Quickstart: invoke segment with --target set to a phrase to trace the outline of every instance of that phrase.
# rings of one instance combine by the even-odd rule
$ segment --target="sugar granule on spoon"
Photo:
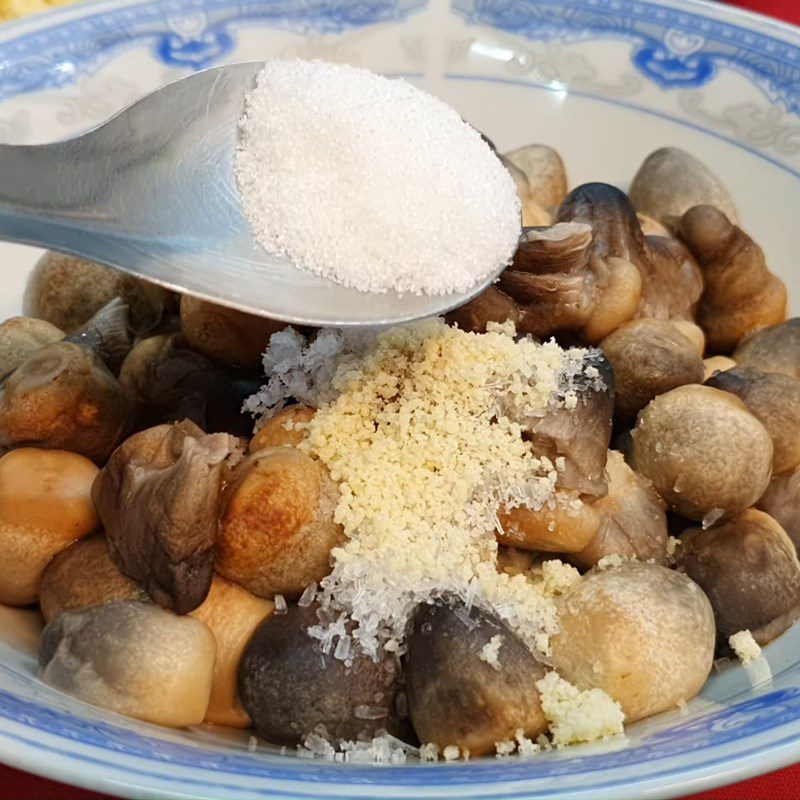
[[[513,180],[481,136],[448,105],[401,79],[388,79],[360,68],[298,60],[268,62],[259,74],[256,87],[247,97],[236,158],[236,174],[244,209],[258,242],[269,252],[286,256],[300,267],[344,285],[367,292],[395,291],[434,295],[467,291],[510,260],[520,234],[520,206]]]

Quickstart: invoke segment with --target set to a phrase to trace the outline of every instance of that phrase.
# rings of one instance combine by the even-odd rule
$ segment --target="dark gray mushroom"
[[[739,367],[755,367],[763,372],[775,372],[784,374],[800,380],[800,318],[792,318],[782,323],[756,332],[741,342],[732,356]]]
[[[683,244],[672,237],[644,235],[632,205],[623,193],[609,184],[591,183],[576,188],[562,202],[554,225],[547,227],[525,227],[512,265],[502,274],[497,284],[451,315],[463,328],[476,324],[479,331],[488,321],[514,320],[519,331],[537,336],[572,334],[585,343],[597,343],[621,325],[637,317],[690,319],[702,289],[702,280],[697,266]]]
[[[149,596],[161,606],[185,614],[197,608],[207,595],[213,576],[223,462],[236,447],[238,441],[225,434],[206,434],[190,421],[172,425],[162,425],[136,434],[124,442],[114,453],[95,481],[92,496],[108,537],[111,554],[124,573],[143,585]]]
[[[702,382],[704,375],[702,359],[694,344],[670,322],[654,319],[640,319],[628,323],[618,328],[602,341],[600,346],[607,359],[611,362],[616,380],[615,412],[622,420],[630,420],[655,397],[681,385]]]
[[[544,669],[521,640],[498,617],[477,607],[468,611],[460,600],[449,603],[442,601],[419,607],[412,619],[405,661],[405,676],[410,715],[417,736],[423,743],[434,743],[441,747],[456,746],[472,755],[482,755],[493,752],[497,743],[512,740],[519,729],[530,739],[546,731],[547,725],[535,684],[544,676]]]
[[[134,345],[134,337],[129,316],[129,306],[117,297],[102,308],[82,326],[67,336],[64,340],[94,351],[102,360],[114,375],[118,375],[122,364]]]
[[[48,251],[38,262],[28,281],[24,302],[25,315],[46,320],[67,333],[71,333],[86,323],[102,308],[119,296],[130,308],[134,329],[141,334],[155,328],[174,303],[174,297],[168,290],[91,261]]]
[[[601,688],[620,704],[629,723],[671,709],[695,696],[705,684],[713,663],[715,643],[714,615],[708,599],[699,586],[686,576],[661,566],[635,561],[626,561],[616,567],[592,571],[558,600],[560,630],[551,640],[554,665],[563,677],[581,689]]]
[[[86,702],[132,717],[165,726],[182,727],[201,723],[205,716],[211,689],[216,648],[213,634],[203,623],[193,618],[177,616],[152,604],[123,600],[61,614],[46,626],[40,641],[39,676],[46,684]]]
[[[135,401],[137,412],[137,427],[142,428],[189,418],[204,430],[222,431],[238,436],[249,436],[252,431],[252,417],[242,411],[245,399],[255,393],[263,383],[261,372],[226,367],[189,348],[182,335],[151,337],[138,342],[123,364],[120,374],[120,383]]]
[[[0,446],[14,447],[24,445],[66,450],[84,455],[100,464],[104,462],[124,433],[130,421],[130,406],[125,393],[102,361],[93,351],[72,343],[63,341],[44,346],[31,356],[0,384]]]
[[[702,270],[704,287],[697,311],[698,322],[705,332],[711,350],[730,352],[739,342],[753,332],[781,322],[787,317],[787,293],[784,283],[768,269],[763,251],[746,233],[736,226],[719,210],[707,205],[700,205],[692,208],[683,215],[677,227],[679,236],[689,249]]]
[[[788,628],[800,614],[800,564],[793,544],[779,524],[765,512],[748,509],[723,523],[709,529],[690,529],[681,538],[678,568],[699,584],[710,600],[714,610],[719,639],[723,644],[733,633],[749,629],[760,644],[765,644]]]
[[[800,381],[779,373],[764,373],[756,369],[747,367],[736,367],[716,374],[706,381],[707,385],[729,392],[740,398],[756,418],[762,423],[769,433],[773,444],[773,475],[792,470],[800,466]]]
[[[243,706],[251,716],[255,730],[265,739],[275,744],[296,745],[322,726],[332,741],[352,741],[371,737],[383,730],[401,738],[409,738],[408,723],[402,715],[400,666],[394,657],[384,656],[376,660],[355,651],[356,643],[352,641],[347,662],[322,649],[321,642],[308,634],[308,627],[320,624],[316,605],[301,607],[291,605],[286,613],[269,617],[258,628],[241,662],[238,685]]]

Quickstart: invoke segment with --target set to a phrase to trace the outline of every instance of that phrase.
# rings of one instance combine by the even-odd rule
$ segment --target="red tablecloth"
[[[793,767],[746,782],[688,798],[685,800],[800,800],[800,764]],[[11,768],[0,766],[0,800],[107,800],[104,796],[38,778]],[[739,0],[732,4],[763,13],[800,25],[800,0]]]

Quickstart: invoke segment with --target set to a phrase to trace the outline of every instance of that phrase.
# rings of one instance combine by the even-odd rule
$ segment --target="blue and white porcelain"
[[[150,89],[192,71],[226,62],[280,57],[314,57],[357,64],[412,80],[449,101],[503,150],[535,141],[551,144],[563,154],[573,183],[602,179],[626,187],[644,155],[662,145],[678,145],[694,153],[723,178],[736,200],[743,226],[765,247],[772,268],[787,281],[798,312],[800,247],[800,30],[698,0],[287,0],[99,0],[0,27],[0,140],[19,143],[61,139],[96,124]],[[667,798],[739,780],[800,760],[800,627],[766,647],[763,658],[747,666],[723,665],[689,707],[632,725],[624,738],[540,754],[531,760],[491,759],[455,764],[388,766],[345,765],[297,758],[260,743],[252,753],[246,734],[208,728],[173,732],[92,708],[39,684],[35,676],[36,640],[41,622],[36,612],[0,609],[0,760],[57,779],[130,798],[191,798],[236,800],[479,799],[494,800]],[[38,254],[33,250],[0,244],[0,319],[19,312],[26,275]]]

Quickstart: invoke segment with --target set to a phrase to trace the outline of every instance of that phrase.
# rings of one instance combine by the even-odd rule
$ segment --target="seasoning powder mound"
[[[564,351],[553,343],[540,344],[529,339],[515,340],[513,325],[494,326],[485,334],[472,334],[447,326],[440,320],[431,320],[381,332],[361,355],[340,351],[329,384],[316,386],[320,396],[336,398],[319,404],[300,449],[321,460],[341,489],[335,516],[349,539],[332,553],[333,570],[318,586],[321,620],[309,633],[322,641],[323,650],[348,658],[359,650],[375,657],[383,648],[401,653],[407,621],[418,604],[444,594],[461,596],[469,608],[474,602],[494,610],[539,654],[546,655],[557,624],[556,608],[545,581],[498,573],[495,535],[498,508],[525,505],[536,509],[553,500],[557,472],[551,461],[536,456],[515,419],[539,416],[566,397],[561,376],[578,374],[573,363],[584,351]],[[280,399],[269,389],[263,399],[269,405]]]
[[[507,262],[516,248],[521,226],[520,206],[512,178],[478,133],[463,121],[453,108],[401,79],[392,80],[349,66],[296,60],[268,62],[260,73],[254,90],[247,96],[235,166],[243,207],[257,239],[269,252],[287,256],[297,265],[345,285],[368,292],[396,291],[436,295],[467,290]]]

